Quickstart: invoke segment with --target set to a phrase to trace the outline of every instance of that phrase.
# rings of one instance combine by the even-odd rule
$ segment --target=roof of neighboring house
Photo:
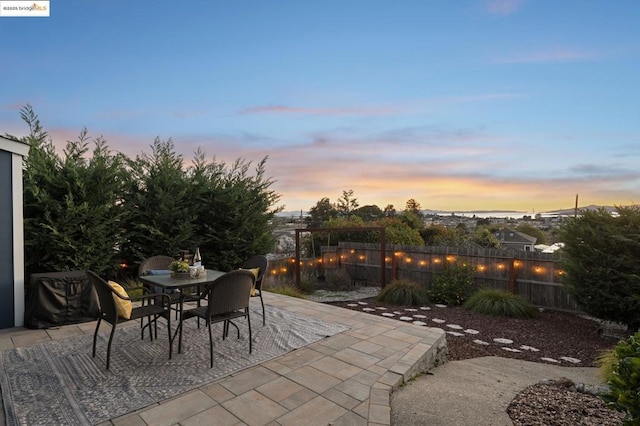
[[[28,144],[11,138],[7,137],[0,136],[0,150],[6,151],[26,157],[28,154],[30,148]]]
[[[518,231],[513,230],[509,228],[502,228],[498,233],[498,237],[501,243],[514,244],[535,244],[537,238]]]

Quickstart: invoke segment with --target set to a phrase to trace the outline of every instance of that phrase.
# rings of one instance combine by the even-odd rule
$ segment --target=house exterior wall
[[[0,295],[0,328],[8,328],[24,325],[25,295],[24,262],[23,188],[23,160],[28,154],[29,148],[27,144],[0,136]]]
[[[14,308],[13,304],[14,296],[13,239],[13,211],[12,176],[12,153],[5,151],[0,151],[0,294],[3,294],[0,298],[0,328],[14,327]]]

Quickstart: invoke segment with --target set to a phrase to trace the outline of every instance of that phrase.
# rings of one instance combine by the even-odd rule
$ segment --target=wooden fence
[[[495,249],[431,246],[418,246],[386,245],[385,260],[386,283],[390,282],[394,279],[406,279],[422,284],[429,290],[433,275],[443,271],[449,265],[460,262],[472,265],[475,271],[474,282],[477,287],[488,287],[512,291],[536,306],[561,310],[578,311],[575,301],[564,289],[560,282],[560,278],[564,272],[561,268],[558,254]],[[328,271],[345,274],[346,268],[351,265],[357,265],[368,269],[368,285],[380,285],[380,245],[374,244],[340,242],[338,246],[323,247],[321,256],[316,259],[301,259],[301,274],[309,276],[323,276]],[[294,262],[291,258],[270,260],[270,274],[273,279],[295,280],[294,273]]]

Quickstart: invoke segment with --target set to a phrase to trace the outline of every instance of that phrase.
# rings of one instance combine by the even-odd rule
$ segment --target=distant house
[[[527,251],[534,251],[534,246],[537,240],[537,238],[531,236],[508,228],[503,228],[495,233],[496,238],[499,240],[502,247],[508,249]]]
[[[24,319],[25,297],[23,216],[23,159],[28,155],[29,145],[19,141],[0,136],[0,295],[0,328],[9,328],[23,325]]]
[[[535,250],[542,253],[553,253],[563,248],[564,247],[564,243],[555,243],[551,245],[538,244],[534,246]]]

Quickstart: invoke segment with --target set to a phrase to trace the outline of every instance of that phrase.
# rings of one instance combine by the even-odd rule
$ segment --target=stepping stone
[[[368,303],[366,302],[358,301],[357,303],[360,305],[368,305]]]
[[[512,344],[513,342],[512,340],[504,338],[494,338],[493,341],[497,343],[506,344]]]
[[[427,323],[420,321],[413,321],[413,324],[421,326],[426,326],[427,324]]]
[[[521,350],[507,347],[502,347],[503,350],[511,352],[518,353],[522,352]]]
[[[420,307],[420,310],[424,310],[427,311],[432,309],[429,307]]]
[[[397,315],[402,315],[405,313],[398,311],[394,311],[393,313]]]
[[[470,329],[465,329],[464,332],[468,334],[475,335],[479,334],[480,332],[478,330]]]
[[[377,307],[374,309],[381,310],[387,310],[387,308],[385,307]]]
[[[405,310],[409,312],[417,312],[418,310],[414,308],[406,308]]]
[[[414,319],[411,317],[406,316],[402,316],[398,318],[402,321],[411,321]]]
[[[477,340],[473,340],[473,343],[481,345],[489,345],[489,343],[479,339],[475,339]]]
[[[550,362],[553,363],[559,363],[559,361],[552,358],[543,357],[539,358],[544,361]]]
[[[413,317],[416,318],[421,319],[425,319],[428,318],[424,315],[418,314],[414,314]]]
[[[464,333],[461,333],[452,331],[448,331],[445,333],[452,335],[456,337],[461,337],[465,336]]]
[[[362,308],[362,311],[367,312],[372,312],[376,310],[372,308],[364,307],[366,308]]]
[[[446,322],[446,320],[441,319],[437,318],[433,318],[432,321],[439,324],[442,324]]]
[[[575,358],[569,357],[560,357],[561,360],[575,364],[581,363],[581,360]]]
[[[360,305],[356,304],[347,304],[348,307],[357,307]]]
[[[396,314],[390,313],[385,312],[381,314],[382,316],[389,317],[394,317],[395,315]]]
[[[539,348],[538,350],[537,348],[525,345],[521,345],[520,348],[521,349],[528,351],[535,352],[539,352]]]
[[[441,308],[445,308],[448,306],[444,304],[435,304],[436,307]]]
[[[462,326],[455,324],[447,324],[446,326],[452,329],[457,330],[462,330],[463,328]]]

